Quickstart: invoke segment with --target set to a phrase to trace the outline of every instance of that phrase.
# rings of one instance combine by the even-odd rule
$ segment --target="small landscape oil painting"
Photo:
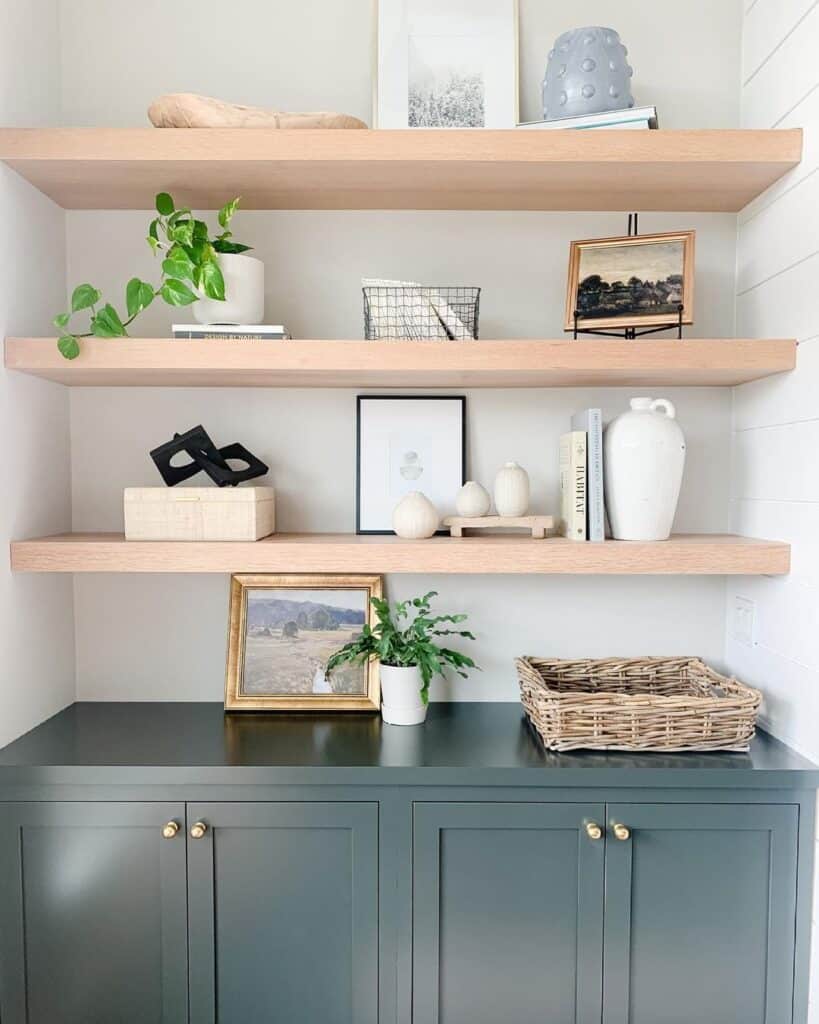
[[[579,326],[603,328],[613,327],[674,325],[682,317],[682,323],[691,323],[694,232],[686,232],[673,235],[651,235],[572,242],[565,329],[572,330],[576,310]]]
[[[329,677],[325,668],[330,655],[357,636],[371,619],[370,597],[380,595],[379,577],[275,577],[233,576],[226,698],[226,707],[256,710],[369,707],[374,676],[370,664],[338,666]]]

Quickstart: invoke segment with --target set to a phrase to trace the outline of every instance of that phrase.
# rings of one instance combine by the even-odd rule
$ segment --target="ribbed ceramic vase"
[[[607,428],[604,437],[604,473],[606,505],[613,537],[622,540],[661,541],[669,538],[677,506],[684,467],[686,446],[683,433],[677,421],[674,405],[667,399],[631,398],[630,410],[615,418]]]
[[[456,510],[459,516],[467,518],[474,518],[486,515],[490,507],[490,496],[484,487],[476,481],[469,481],[460,488],[455,500]]]
[[[422,492],[414,491],[405,495],[394,509],[392,519],[393,530],[400,537],[407,539],[421,539],[433,536],[440,525],[440,517],[434,505]]]
[[[560,35],[549,53],[546,72],[542,85],[543,117],[547,120],[585,115],[633,107],[634,101],[631,91],[631,78],[634,72],[627,60],[627,50],[616,31],[609,28],[594,26],[574,29]]]
[[[497,515],[508,517],[516,517],[525,515],[528,511],[530,492],[529,478],[527,472],[515,462],[506,462],[497,475],[494,486],[494,498]]]

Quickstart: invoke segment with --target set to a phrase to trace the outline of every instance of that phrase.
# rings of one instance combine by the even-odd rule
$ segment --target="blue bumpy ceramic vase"
[[[630,84],[633,71],[627,60],[627,50],[616,31],[602,27],[585,27],[568,31],[559,36],[548,56],[546,72],[542,85],[543,117],[547,120],[591,114],[635,106]]]

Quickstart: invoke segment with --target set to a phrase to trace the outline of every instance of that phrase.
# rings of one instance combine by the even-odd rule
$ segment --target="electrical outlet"
[[[733,618],[732,631],[734,639],[749,646],[755,646],[755,601],[735,595],[733,609]]]

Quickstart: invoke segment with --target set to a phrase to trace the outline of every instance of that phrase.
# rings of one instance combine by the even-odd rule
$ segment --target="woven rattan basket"
[[[760,692],[714,671],[697,658],[652,658],[581,660],[526,658],[516,659],[522,702],[531,723],[549,750],[564,751],[581,748],[592,749],[658,751],[747,751],[755,730],[756,717],[762,697]]]

